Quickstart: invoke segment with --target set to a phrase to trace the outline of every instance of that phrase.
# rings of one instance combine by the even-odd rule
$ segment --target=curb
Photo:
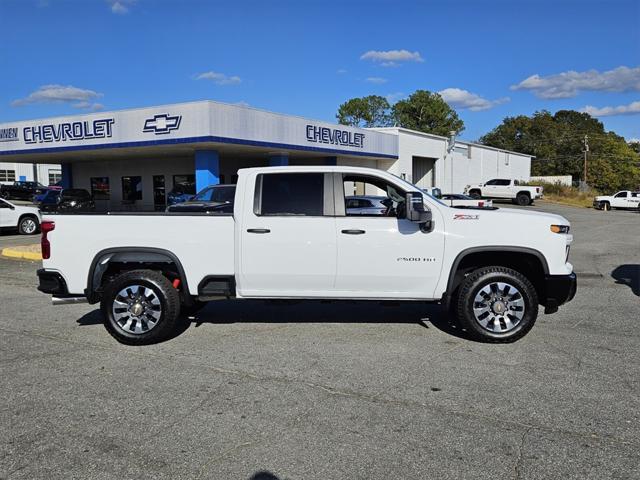
[[[37,253],[19,250],[14,248],[5,248],[1,250],[1,255],[7,257],[17,259],[33,260],[38,261],[43,259],[41,253]]]

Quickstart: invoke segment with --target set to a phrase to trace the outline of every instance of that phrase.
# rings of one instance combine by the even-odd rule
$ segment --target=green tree
[[[393,125],[393,120],[391,114],[391,107],[388,101],[383,97],[374,95],[364,97],[351,99],[340,105],[336,117],[340,124],[358,127],[387,127]]]
[[[526,116],[508,117],[498,126],[479,140],[483,144],[537,156],[532,163],[532,175],[571,175],[575,181],[583,177],[584,155],[584,137],[588,137],[589,150],[588,173],[588,183],[599,190],[606,191],[632,187],[640,181],[640,164],[631,147],[619,136],[612,132],[606,132],[602,123],[586,113],[568,110],[562,110],[553,115],[547,111],[537,112],[530,117]]]
[[[448,136],[451,131],[460,132],[464,129],[464,122],[459,118],[457,114],[442,98],[439,94],[430,92],[425,90],[417,90],[406,99],[398,101],[393,107],[393,115],[397,125],[406,128],[443,136]]]

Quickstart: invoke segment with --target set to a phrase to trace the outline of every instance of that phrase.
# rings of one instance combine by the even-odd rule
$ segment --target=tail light
[[[55,230],[55,222],[51,221],[43,221],[40,226],[42,236],[41,237],[41,250],[43,259],[49,259],[51,255],[51,248],[50,243],[47,237],[48,232]]]
[[[484,203],[483,201],[479,201],[478,204],[479,207],[484,207]]]

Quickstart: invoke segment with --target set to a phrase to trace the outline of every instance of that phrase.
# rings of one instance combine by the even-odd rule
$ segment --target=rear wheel
[[[36,217],[30,216],[22,217],[19,222],[18,227],[19,234],[24,235],[29,235],[37,233],[38,227],[39,227],[39,223]]]
[[[168,279],[160,273],[152,270],[134,270],[121,274],[106,285],[101,303],[101,308],[105,318],[105,328],[115,339],[124,344],[131,345],[143,345],[155,343],[167,339],[177,328],[180,306],[179,294]]]
[[[470,192],[469,195],[470,196],[475,199],[480,199],[481,197],[480,192],[476,190],[474,190]]]
[[[457,319],[472,337],[482,341],[498,343],[506,343],[515,341],[527,334],[534,324],[538,313],[538,300],[536,290],[528,279],[518,272],[508,268],[498,266],[482,267],[468,275],[460,286],[457,301]]]
[[[530,196],[524,193],[519,193],[516,198],[516,203],[521,206],[526,206],[530,204],[531,200]]]

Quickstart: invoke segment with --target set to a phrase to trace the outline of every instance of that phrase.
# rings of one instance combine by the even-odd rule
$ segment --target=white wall
[[[29,163],[0,162],[0,170],[9,170],[15,172],[15,180],[19,181],[21,176],[26,177],[26,181],[32,181],[36,180],[34,177],[34,171],[33,164]],[[36,166],[37,172],[37,180],[44,185],[49,185],[48,179],[49,171],[56,172],[61,172],[61,167],[57,164],[41,164]],[[0,181],[3,184],[10,184],[14,182]]]

